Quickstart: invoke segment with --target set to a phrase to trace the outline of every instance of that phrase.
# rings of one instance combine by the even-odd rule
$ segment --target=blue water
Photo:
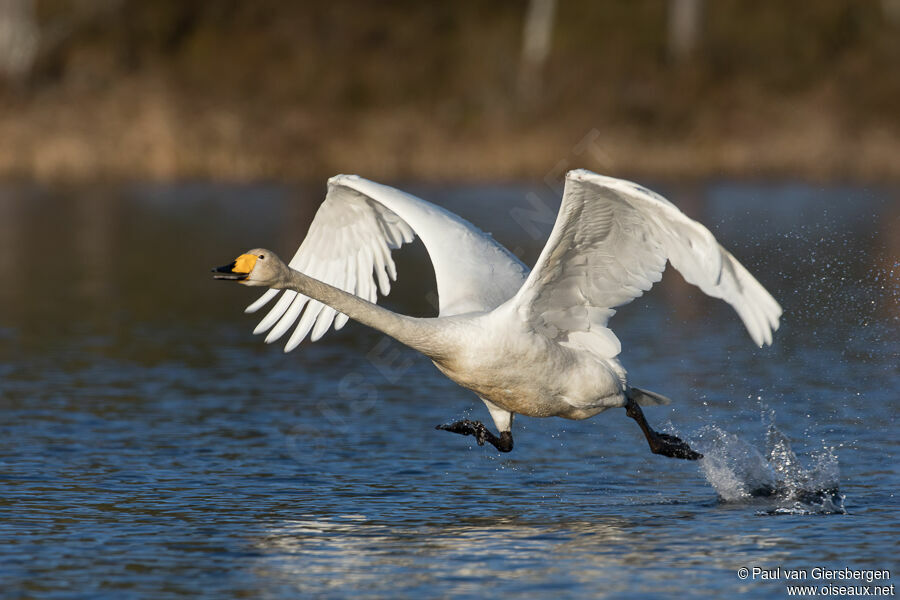
[[[625,411],[609,411],[585,422],[516,418],[514,451],[506,456],[433,426],[465,416],[488,420],[477,398],[445,379],[426,359],[357,324],[288,354],[250,334],[258,318],[241,313],[257,292],[210,280],[208,270],[252,246],[267,246],[288,257],[300,242],[324,190],[307,188],[192,185],[57,189],[9,185],[0,196],[0,598],[302,598],[505,597],[531,598],[786,597],[788,580],[740,579],[740,567],[889,569],[895,583],[900,532],[897,416],[900,409],[900,202],[897,190],[721,182],[687,187],[662,183],[654,186],[708,226],[784,305],[785,315],[773,348],[756,349],[731,310],[688,287],[672,272],[651,293],[620,311],[613,321],[633,383],[673,397],[673,405],[645,409],[651,424],[688,439],[708,456],[698,464],[653,456]],[[551,191],[524,186],[462,187],[406,186],[483,226],[531,264],[551,226],[534,207],[534,198],[556,209]],[[399,283],[386,304],[422,316],[434,310],[425,298],[435,285],[422,246],[416,245],[398,253]],[[773,489],[767,498],[750,495],[762,483]]]

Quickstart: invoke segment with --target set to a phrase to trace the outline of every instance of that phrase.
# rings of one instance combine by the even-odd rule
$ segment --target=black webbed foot
[[[510,452],[513,448],[513,439],[510,431],[501,432],[499,437],[495,436],[484,424],[479,421],[471,421],[469,418],[449,424],[436,425],[436,429],[441,430],[448,431],[462,435],[470,435],[474,436],[479,446],[483,446],[486,441],[502,452]]]
[[[650,447],[652,452],[658,454],[674,458],[689,460],[698,460],[704,457],[703,455],[691,449],[689,445],[678,437],[671,435],[654,431],[653,439],[649,439]]]
[[[625,406],[627,416],[636,421],[644,434],[653,453],[674,458],[689,460],[698,460],[703,458],[702,454],[692,450],[688,444],[676,436],[657,432],[650,428],[638,404],[629,397]]]
[[[449,424],[443,424],[436,426],[436,429],[464,435],[471,435],[475,437],[479,446],[483,446],[489,432],[482,422],[465,419]]]

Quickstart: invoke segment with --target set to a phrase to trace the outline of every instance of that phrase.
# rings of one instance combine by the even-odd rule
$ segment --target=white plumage
[[[514,255],[472,224],[444,209],[402,191],[352,175],[338,175],[329,180],[326,198],[314,218],[306,237],[288,265],[314,278],[374,303],[377,299],[377,291],[386,296],[398,275],[390,252],[419,236],[429,253],[434,267],[438,291],[440,316],[490,310],[511,297],[525,280],[528,270]],[[285,347],[286,352],[295,349],[312,329],[312,342],[321,338],[334,321],[336,330],[346,323],[347,317],[339,314],[335,320],[335,311],[290,290],[286,291],[253,332],[269,332],[266,342],[276,342],[303,315]],[[279,292],[273,288],[246,309],[248,313],[256,312]]]
[[[512,449],[510,429],[513,414],[586,418],[613,406],[626,406],[639,423],[653,448],[679,443],[684,448],[658,452],[683,458],[700,457],[678,439],[651,431],[636,405],[666,402],[666,397],[629,386],[625,370],[616,358],[622,346],[607,325],[616,308],[635,299],[659,281],[668,260],[689,282],[734,307],[756,345],[771,344],[782,310],[776,301],[705,228],[662,197],[631,182],[579,170],[568,172],[561,208],[551,235],[532,271],[488,235],[460,217],[405,192],[352,175],[340,175],[329,180],[328,193],[288,270],[271,251],[257,249],[245,255],[254,266],[245,272],[232,265],[220,269],[223,278],[241,279],[243,284],[273,286],[246,310],[254,312],[285,290],[254,332],[268,332],[266,342],[276,341],[294,327],[284,350],[292,350],[309,334],[313,342],[351,317],[382,331],[429,356],[444,374],[481,396],[506,442],[499,441],[479,423],[461,422],[444,428],[488,440],[502,450]],[[440,304],[438,318],[424,319],[401,316],[376,306],[378,290],[385,296],[397,275],[390,251],[420,237],[434,265]]]

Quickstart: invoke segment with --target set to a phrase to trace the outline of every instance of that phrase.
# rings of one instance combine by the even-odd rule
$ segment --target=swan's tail
[[[629,387],[627,392],[630,398],[634,400],[637,404],[642,406],[657,405],[667,405],[673,402],[669,398],[658,393],[634,387]]]

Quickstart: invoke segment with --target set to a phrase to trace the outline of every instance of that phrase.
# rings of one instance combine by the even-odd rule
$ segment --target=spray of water
[[[760,514],[845,514],[844,495],[840,493],[838,461],[833,449],[827,447],[810,455],[808,464],[804,465],[794,452],[788,438],[775,425],[774,411],[763,412],[766,424],[765,455],[740,437],[714,425],[706,426],[696,435],[696,446],[705,456],[699,463],[706,478],[723,503],[758,502],[767,506]]]

